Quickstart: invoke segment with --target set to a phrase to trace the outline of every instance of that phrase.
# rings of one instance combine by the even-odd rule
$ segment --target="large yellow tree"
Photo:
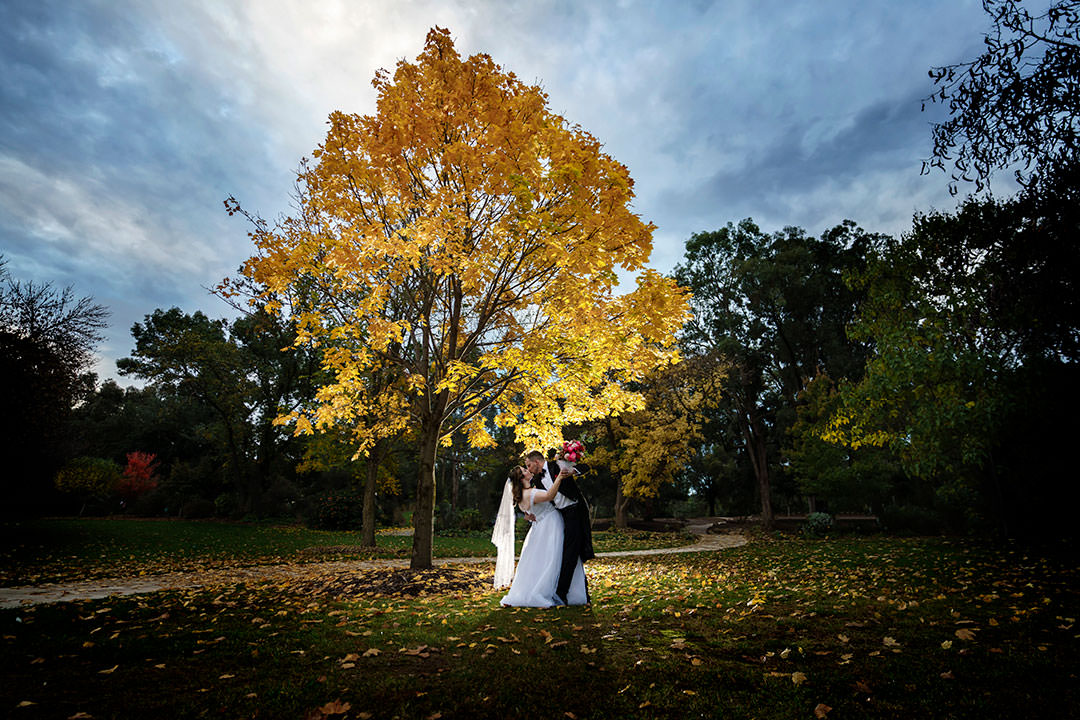
[[[327,137],[298,175],[299,213],[271,227],[261,226],[252,234],[257,250],[243,271],[274,293],[301,286],[309,304],[299,313],[300,343],[321,347],[323,365],[333,379],[320,393],[316,404],[286,417],[303,433],[348,423],[362,454],[366,444],[406,418],[419,437],[412,568],[431,567],[436,451],[459,431],[477,448],[492,444],[490,425],[514,426],[519,440],[535,447],[553,446],[567,424],[641,407],[641,397],[625,389],[626,383],[677,359],[672,339],[688,315],[687,297],[672,281],[643,267],[651,251],[652,227],[630,210],[633,184],[626,167],[605,154],[598,139],[548,110],[546,94],[497,66],[487,54],[461,58],[447,30],[435,28],[415,62],[400,60],[394,73],[376,72],[377,111],[373,116],[332,112]],[[364,379],[378,367],[396,367],[403,378],[375,399],[365,390]],[[616,295],[619,269],[637,273],[634,291]],[[358,401],[376,402],[378,406],[357,413]]]

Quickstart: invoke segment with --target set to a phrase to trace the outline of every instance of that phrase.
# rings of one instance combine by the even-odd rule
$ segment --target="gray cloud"
[[[900,232],[917,208],[952,207],[943,176],[919,177],[919,159],[929,151],[929,116],[919,113],[918,100],[929,91],[926,69],[975,55],[985,24],[978,0],[809,2],[732,0],[722,2],[433,0],[300,2],[296,0],[43,0],[0,4],[0,250],[17,276],[68,285],[109,305],[115,312],[98,371],[114,375],[113,362],[130,351],[129,326],[157,307],[178,306],[220,315],[228,309],[203,291],[233,271],[251,251],[243,222],[225,217],[220,201],[233,193],[249,208],[270,217],[288,209],[293,168],[324,138],[326,115],[333,110],[373,112],[372,74],[418,53],[432,25],[450,27],[462,53],[485,52],[524,80],[542,84],[554,109],[599,137],[610,154],[628,165],[636,182],[635,210],[658,225],[652,265],[667,271],[678,261],[688,235],[751,215],[768,229],[794,223],[815,233],[850,216],[872,230]]]

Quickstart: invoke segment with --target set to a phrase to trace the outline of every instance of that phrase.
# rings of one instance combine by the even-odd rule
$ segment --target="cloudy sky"
[[[954,208],[944,174],[920,175],[920,160],[930,153],[930,124],[941,115],[936,105],[921,113],[920,100],[931,92],[928,68],[976,57],[989,24],[977,0],[155,0],[0,0],[0,251],[14,277],[73,287],[110,308],[113,317],[96,371],[115,378],[115,360],[132,352],[130,326],[157,308],[201,309],[213,318],[232,314],[228,306],[205,291],[233,272],[252,250],[244,221],[226,216],[221,202],[230,195],[266,218],[288,211],[294,168],[323,140],[330,111],[374,112],[373,74],[419,54],[430,26],[449,27],[462,54],[484,52],[528,82],[542,83],[554,110],[599,137],[613,157],[628,165],[637,187],[636,211],[658,226],[651,265],[666,272],[678,262],[688,235],[752,216],[766,231],[796,224],[815,234],[849,217],[867,229],[898,234],[909,227],[914,210]]]

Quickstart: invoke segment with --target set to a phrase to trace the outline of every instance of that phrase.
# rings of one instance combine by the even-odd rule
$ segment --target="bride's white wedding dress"
[[[536,518],[525,539],[515,575],[509,591],[500,601],[503,606],[534,607],[548,607],[562,604],[555,594],[562,560],[564,521],[562,516],[550,501],[534,504],[532,500],[537,488],[525,489],[526,507]],[[568,605],[584,605],[588,601],[583,564],[578,560],[567,596]]]

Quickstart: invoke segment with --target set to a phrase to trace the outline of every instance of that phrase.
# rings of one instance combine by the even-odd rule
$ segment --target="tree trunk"
[[[425,424],[421,431],[420,452],[415,505],[413,516],[413,541],[410,568],[415,569],[427,569],[432,567],[433,555],[434,511],[436,485],[435,478],[435,463],[439,431],[439,423]]]
[[[771,503],[771,481],[767,464],[762,456],[760,464],[761,469],[758,472],[759,489],[761,496],[761,507],[763,527],[767,530],[772,530],[775,524],[774,519],[774,514]],[[763,442],[761,442],[760,453],[764,457],[764,451]]]
[[[366,474],[362,514],[362,533],[361,546],[366,547],[376,547],[375,532],[375,509],[376,487],[380,458],[373,447],[367,458],[366,465]]]
[[[772,530],[775,524],[773,511],[771,503],[771,480],[769,474],[765,437],[761,425],[760,411],[756,407],[747,414],[743,413],[742,426],[747,452],[750,458],[755,475],[758,481],[761,500],[761,512],[763,527],[767,530]]]
[[[451,507],[457,511],[459,504],[460,478],[457,469],[457,464],[453,455],[451,455],[450,460],[451,488]]]
[[[628,526],[628,510],[630,499],[623,494],[623,484],[620,477],[617,482],[614,512],[614,520],[616,529],[625,530]]]

